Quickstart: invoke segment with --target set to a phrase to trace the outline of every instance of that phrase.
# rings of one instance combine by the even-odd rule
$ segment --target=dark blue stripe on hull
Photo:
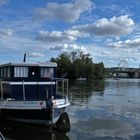
[[[42,123],[40,122],[43,121],[41,122],[51,121],[52,117],[52,113],[51,109],[33,110],[21,110],[11,109],[13,110],[7,109],[2,109],[1,112],[1,117],[9,120],[25,121],[29,122],[30,123],[35,122],[33,123],[38,122]]]

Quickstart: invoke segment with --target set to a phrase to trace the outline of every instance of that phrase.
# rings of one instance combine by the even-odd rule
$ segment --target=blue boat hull
[[[0,117],[7,120],[12,120],[22,122],[37,124],[41,124],[50,125],[51,123],[55,123],[58,119],[61,114],[62,111],[65,111],[65,107],[63,108],[58,109],[54,109],[52,110],[51,108],[45,109],[39,109],[41,110],[37,109],[36,110],[34,109],[30,110],[14,109],[1,109],[0,112]]]

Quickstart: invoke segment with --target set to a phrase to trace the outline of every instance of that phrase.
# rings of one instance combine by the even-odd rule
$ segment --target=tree
[[[104,64],[102,62],[98,64],[94,64],[94,78],[97,79],[103,79],[105,77],[105,73]]]
[[[68,77],[69,67],[70,69],[71,63],[70,57],[68,53],[63,53],[59,55],[58,58],[51,58],[52,63],[53,62],[56,62],[58,66],[57,71],[58,76],[61,77]]]
[[[83,78],[92,79],[90,78],[99,79],[103,79],[104,77],[104,67],[103,63],[95,64],[92,61],[92,57],[91,59],[90,54],[84,54],[81,52],[74,52],[66,53],[68,52],[64,52],[61,54],[56,58],[51,58],[52,63],[53,62],[56,62],[58,66],[57,72],[59,77],[65,77],[70,79],[81,78],[81,77]]]

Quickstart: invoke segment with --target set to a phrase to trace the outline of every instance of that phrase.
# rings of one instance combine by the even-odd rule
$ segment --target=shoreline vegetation
[[[69,52],[63,52],[55,58],[52,57],[50,61],[55,62],[56,62],[58,66],[57,71],[58,77],[61,77],[71,79],[76,79],[80,78],[87,79],[104,79],[105,77],[105,70],[103,62],[99,63],[94,63],[90,54],[85,54],[82,52],[73,52],[67,53]]]

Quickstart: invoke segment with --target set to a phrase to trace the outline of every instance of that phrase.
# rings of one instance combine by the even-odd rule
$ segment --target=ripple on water
[[[132,124],[130,124],[130,123],[118,120],[109,120],[97,119],[93,119],[95,120],[87,121],[79,121],[73,126],[77,131],[81,133],[85,133],[89,135],[93,135],[95,138],[95,136],[98,137],[111,137],[116,138],[114,137],[120,138],[127,139],[132,136],[135,135],[136,131]]]

